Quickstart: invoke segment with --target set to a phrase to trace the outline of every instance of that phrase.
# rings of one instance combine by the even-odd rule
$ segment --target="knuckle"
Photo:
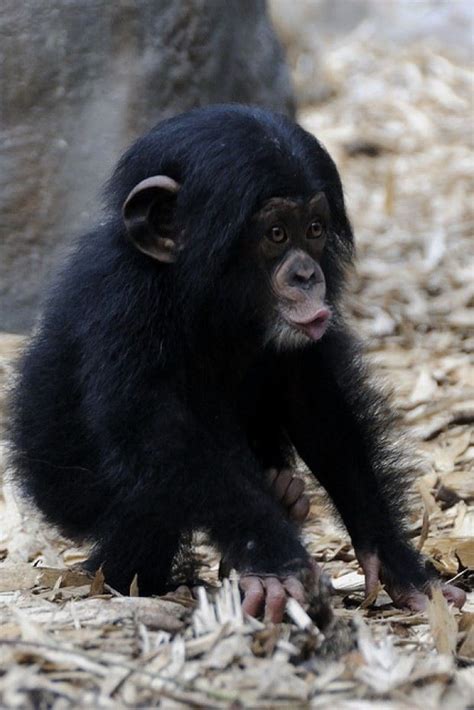
[[[278,472],[275,468],[271,468],[266,471],[266,476],[269,483],[272,484],[278,476]]]
[[[268,596],[268,600],[274,602],[272,603],[280,604],[286,601],[287,596],[285,591],[283,587],[279,586],[269,591]]]
[[[304,490],[304,484],[301,478],[297,477],[294,477],[291,482],[291,486],[292,490],[296,491],[301,492]]]
[[[252,604],[257,604],[264,600],[264,595],[263,591],[255,590],[256,591],[251,591],[245,595],[245,600]]]

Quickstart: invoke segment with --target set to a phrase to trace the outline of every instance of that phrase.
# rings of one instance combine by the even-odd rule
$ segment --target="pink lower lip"
[[[317,320],[303,326],[300,326],[301,330],[313,341],[317,341],[323,336],[327,329],[328,323],[328,319],[323,320]]]
[[[323,336],[327,329],[330,317],[330,311],[326,308],[321,308],[313,317],[312,319],[304,322],[299,322],[293,321],[293,325],[297,327],[305,333],[311,340],[316,341],[320,339]]]
[[[293,320],[293,324],[299,326],[304,326],[309,325],[317,321],[321,321],[323,322],[329,320],[330,312],[329,308],[323,307],[318,310],[312,317],[306,320],[301,321]]]

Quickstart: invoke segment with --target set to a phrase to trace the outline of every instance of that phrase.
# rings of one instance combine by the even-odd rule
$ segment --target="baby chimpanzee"
[[[288,594],[304,602],[316,572],[292,522],[266,483],[265,471],[287,469],[296,450],[328,492],[348,529],[370,593],[381,579],[396,604],[416,609],[423,607],[430,579],[421,556],[410,544],[404,526],[405,479],[397,450],[388,443],[391,415],[383,399],[368,382],[359,350],[343,319],[339,305],[345,270],[352,258],[353,239],[336,166],[317,140],[285,117],[258,109],[224,105],[191,111],[159,124],[126,152],[109,182],[106,219],[81,239],[50,292],[39,327],[22,362],[12,408],[12,450],[17,477],[27,495],[66,536],[93,542],[89,570],[102,566],[108,583],[125,593],[136,573],[141,593],[161,593],[169,587],[171,566],[183,538],[196,528],[207,530],[227,561],[241,572],[245,610],[257,615],[266,603],[267,618],[281,620]],[[463,591],[449,585],[442,588],[448,600],[462,606]]]

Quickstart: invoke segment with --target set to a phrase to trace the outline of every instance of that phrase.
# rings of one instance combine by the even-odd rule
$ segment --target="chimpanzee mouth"
[[[318,341],[325,333],[329,324],[331,314],[330,309],[326,307],[322,307],[309,319],[301,321],[293,320],[288,320],[289,324],[303,332],[307,337],[314,341]]]

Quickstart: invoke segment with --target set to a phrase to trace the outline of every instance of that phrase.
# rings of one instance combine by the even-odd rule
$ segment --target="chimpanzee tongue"
[[[312,341],[318,341],[324,334],[327,328],[329,322],[330,312],[328,308],[320,308],[311,319],[300,322],[293,321],[293,324],[305,333]]]

